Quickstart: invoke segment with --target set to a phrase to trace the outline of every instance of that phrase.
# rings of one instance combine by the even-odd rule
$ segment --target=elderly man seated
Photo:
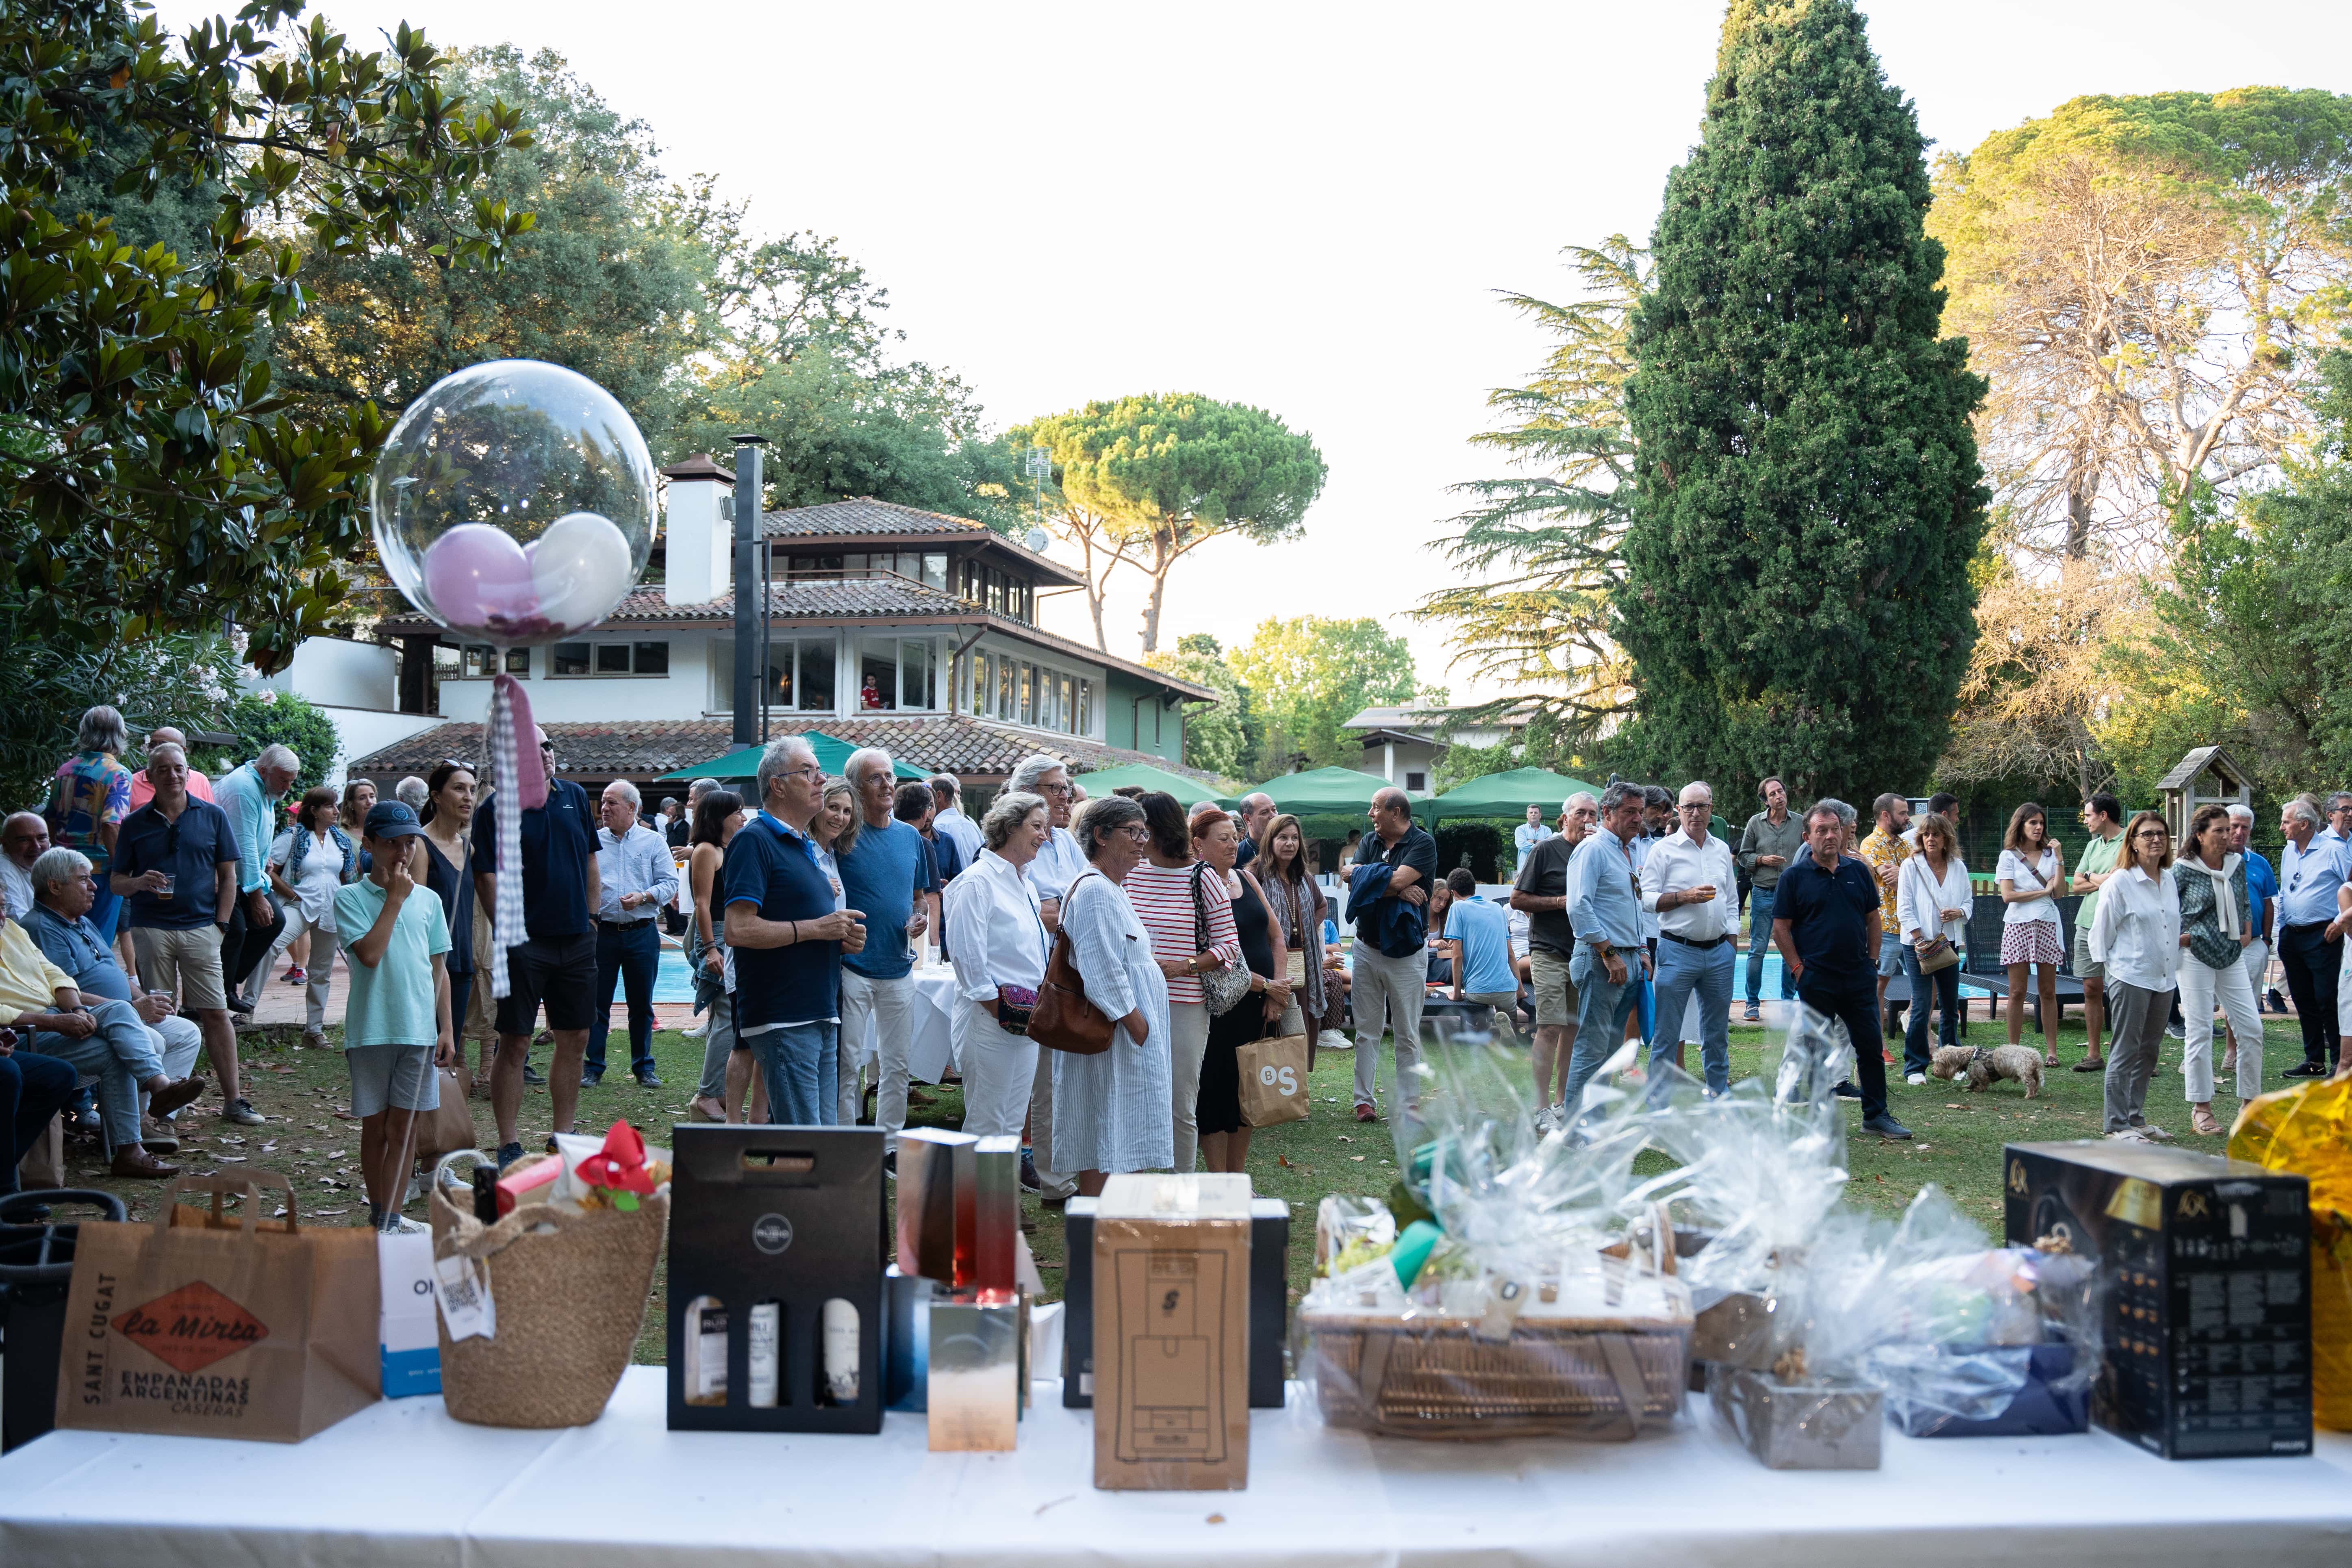
[[[19,919],[30,909],[33,900],[28,870],[35,860],[50,847],[47,822],[37,813],[21,812],[8,816],[0,825],[0,918]]]
[[[139,996],[87,915],[96,893],[89,861],[76,850],[59,847],[42,854],[31,870],[36,904],[22,924],[0,921],[0,1020],[29,1034],[32,1053],[58,1059],[100,1084],[106,1137],[114,1176],[159,1178],[178,1173],[147,1148],[142,1134],[140,1094],[147,1093],[152,1115],[163,1120],[202,1095],[206,1080],[184,1075],[202,1041],[194,1025],[173,1016],[168,997]],[[166,1069],[166,1055],[178,1062],[178,1073]]]

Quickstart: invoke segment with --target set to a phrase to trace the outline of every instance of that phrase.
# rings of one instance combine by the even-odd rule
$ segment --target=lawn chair
[[[1962,970],[1967,982],[1987,990],[1988,1019],[1999,1016],[1999,1005],[2006,1000],[2010,985],[2000,958],[2005,905],[1999,894],[1976,896],[1968,924],[1968,952]],[[2074,917],[2081,901],[2077,895],[2059,900],[2061,952],[2068,955],[2057,978],[2056,996],[2062,1017],[2068,1004],[2081,1005],[2084,995],[2082,982],[2071,973],[2072,936]],[[2032,1027],[2038,1032],[2042,1026],[2039,986],[2029,978],[2028,996]]]

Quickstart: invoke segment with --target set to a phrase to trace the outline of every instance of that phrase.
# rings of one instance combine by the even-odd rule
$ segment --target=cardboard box
[[[2159,1145],[2083,1141],[2008,1145],[2004,1158],[2006,1236],[2012,1246],[2063,1235],[2076,1254],[2098,1260],[2103,1350],[2090,1408],[2095,1422],[2166,1458],[2309,1454],[2313,1443],[2308,1187],[2304,1176]]]
[[[877,1433],[883,1421],[886,1344],[884,1134],[877,1129],[682,1123],[676,1127],[667,1290],[669,1429]],[[686,1338],[689,1325],[712,1331],[689,1357]],[[690,1364],[704,1374],[700,1389],[687,1383]],[[723,1373],[715,1353],[724,1339]]]
[[[1288,1298],[1286,1252],[1290,1225],[1290,1205],[1282,1199],[1254,1196],[1250,1201],[1251,1237],[1248,1276],[1250,1331],[1248,1405],[1254,1408],[1283,1408],[1286,1403],[1288,1371]],[[1059,1359],[1063,1405],[1072,1408],[1090,1408],[1094,1404],[1093,1275],[1093,1234],[1097,1200],[1073,1197],[1065,1208],[1066,1272],[1064,1297],[1066,1310]]]
[[[433,1280],[432,1236],[425,1232],[378,1235],[381,1379],[383,1397],[392,1398],[441,1393],[441,1377]]]
[[[1111,1176],[1097,1202],[1094,1228],[1095,1484],[1104,1489],[1239,1489],[1246,1487],[1248,1453],[1250,1197],[1247,1176],[1236,1174],[1129,1175]]]

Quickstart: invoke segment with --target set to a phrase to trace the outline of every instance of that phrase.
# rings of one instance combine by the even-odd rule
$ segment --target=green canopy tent
[[[1554,822],[1566,797],[1583,791],[1599,797],[1603,787],[1538,768],[1524,767],[1477,778],[1429,801],[1417,803],[1417,814],[1428,822],[1464,818],[1521,818],[1529,804],[1538,806],[1547,826]]]
[[[662,781],[689,782],[698,778],[712,778],[723,783],[754,778],[766,748],[756,744],[724,755],[706,763],[660,775]],[[819,766],[828,774],[840,775],[856,747],[846,741],[814,730],[799,735],[812,746]],[[929,775],[904,763],[893,761],[896,776],[902,780],[924,780]]]
[[[1302,816],[1333,815],[1362,817],[1376,792],[1390,787],[1386,780],[1375,775],[1339,767],[1327,767],[1276,777],[1255,785],[1254,793],[1264,793],[1274,801],[1278,811]]]
[[[1187,809],[1205,800],[1223,806],[1232,805],[1232,798],[1219,795],[1195,780],[1143,763],[1134,763],[1079,774],[1078,780],[1091,798],[1106,795],[1122,787],[1138,786],[1149,792],[1165,792]]]

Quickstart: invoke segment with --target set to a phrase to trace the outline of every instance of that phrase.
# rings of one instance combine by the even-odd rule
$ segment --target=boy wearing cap
[[[424,833],[413,810],[400,802],[381,802],[369,809],[362,842],[372,859],[367,876],[336,890],[336,927],[347,935],[351,973],[343,1042],[352,1081],[352,1112],[362,1119],[362,1162],[373,1223],[380,1229],[415,1233],[426,1227],[400,1215],[415,1142],[415,1116],[438,1108],[436,1067],[456,1061],[446,958],[452,943],[439,898],[419,897],[409,867],[411,841]]]

